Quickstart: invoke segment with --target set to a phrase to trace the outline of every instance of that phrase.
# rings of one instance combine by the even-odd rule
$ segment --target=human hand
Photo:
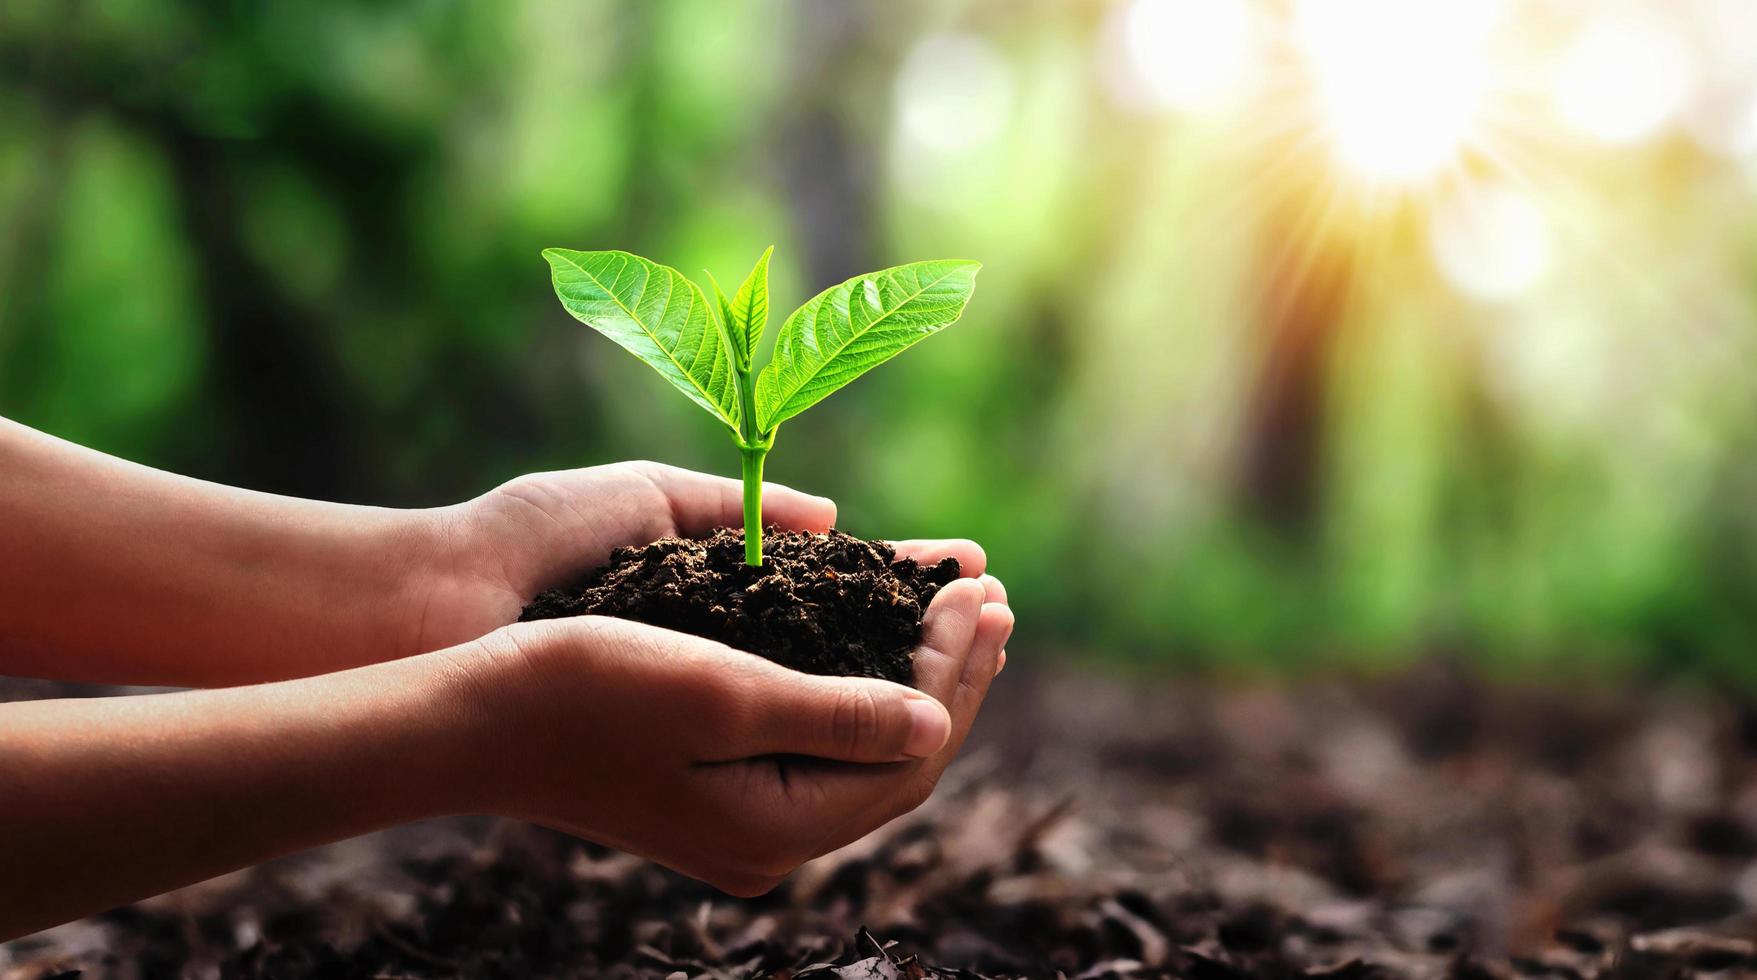
[[[918,690],[874,679],[820,677],[799,673],[712,641],[624,620],[586,617],[510,625],[463,649],[462,671],[483,726],[479,809],[534,821],[650,859],[739,896],[764,893],[806,860],[844,845],[924,802],[967,735],[998,667],[1014,621],[999,580],[984,576],[947,585],[928,609],[916,661]],[[900,550],[927,560],[955,553],[974,575],[981,572],[981,551],[968,542],[905,542]]]
[[[543,589],[560,585],[589,569],[606,563],[614,547],[643,544],[667,535],[700,536],[718,527],[742,524],[741,483],[652,462],[627,462],[587,468],[522,476],[462,504],[426,513],[431,526],[429,556],[417,564],[418,587],[406,609],[401,650],[411,654],[469,641],[517,620],[522,607]],[[793,530],[824,531],[835,522],[834,502],[768,482],[764,487],[763,521]]]

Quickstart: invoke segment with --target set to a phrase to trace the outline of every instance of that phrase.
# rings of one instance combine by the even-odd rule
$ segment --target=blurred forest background
[[[9,0],[0,6],[0,413],[66,438],[156,466],[265,490],[386,505],[451,503],[525,471],[647,457],[736,476],[736,451],[710,419],[556,304],[540,248],[622,248],[733,283],[774,243],[777,316],[841,278],[917,257],[971,257],[986,263],[967,319],[783,428],[770,477],[839,498],[844,527],[861,535],[977,537],[1011,590],[1032,652],[1267,666],[1393,663],[1432,652],[1566,671],[1661,663],[1757,677],[1757,9],[1733,0],[1414,4],[1389,0],[759,0],[410,0]]]

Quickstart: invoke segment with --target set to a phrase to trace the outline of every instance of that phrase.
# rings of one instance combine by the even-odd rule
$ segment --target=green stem
[[[764,460],[773,442],[773,432],[764,439],[758,431],[755,394],[755,372],[749,363],[735,364],[740,423],[736,436],[742,457],[743,503],[746,561],[747,566],[758,567],[762,566],[762,518],[761,503]]]
[[[764,460],[768,452],[768,447],[757,447],[741,446],[746,564],[753,567],[762,565],[762,513],[761,508]]]

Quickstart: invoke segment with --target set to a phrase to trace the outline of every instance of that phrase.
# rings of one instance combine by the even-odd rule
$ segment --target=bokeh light
[[[1236,92],[1252,59],[1254,35],[1253,13],[1243,0],[1128,0],[1114,10],[1109,27],[1109,40],[1117,49],[1109,79],[1118,96],[1126,103],[1142,103],[1188,110],[1212,109],[1226,102]]]
[[[1744,0],[1694,0],[1686,9],[1692,16],[1686,21],[1696,45],[1695,74],[1697,93],[1684,115],[1683,124],[1699,145],[1715,153],[1733,157],[1757,156],[1757,58],[1753,52],[1753,38],[1757,38],[1757,5]]]
[[[1540,281],[1550,267],[1552,246],[1549,225],[1543,213],[1529,194],[1506,185],[1467,185],[1441,199],[1435,207],[1430,226],[1430,244],[1436,263],[1448,282],[1465,294],[1483,301],[1506,300],[1518,296]]]
[[[1690,50],[1673,23],[1659,15],[1621,12],[1599,16],[1587,25],[1562,54],[1556,68],[1554,96],[1558,112],[1569,125],[1582,134],[1607,143],[1628,143],[1654,134],[1672,121],[1691,99],[1695,83]]]
[[[922,39],[913,48],[899,70],[895,86],[899,134],[910,147],[940,157],[956,157],[991,143],[1005,128],[1012,102],[1012,77],[1003,59],[986,40],[967,34],[937,34]]]

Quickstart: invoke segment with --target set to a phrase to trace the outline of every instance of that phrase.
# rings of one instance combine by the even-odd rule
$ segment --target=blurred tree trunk
[[[658,31],[655,4],[640,2],[620,5],[616,10],[619,61],[618,74],[628,80],[630,96],[622,135],[627,141],[628,162],[621,197],[620,233],[640,254],[651,254],[659,250],[658,234],[668,225],[665,204],[673,195],[668,179],[672,172],[664,157],[659,123],[661,104]]]
[[[75,105],[71,94],[61,86],[46,82],[38,86],[39,132],[43,138],[39,162],[31,176],[35,187],[0,231],[0,397],[0,409],[13,410],[32,403],[41,395],[41,373],[31,367],[42,363],[41,347],[52,327],[38,313],[52,259],[50,241],[68,171]],[[66,38],[84,6],[75,0],[59,5],[52,42],[27,50],[8,45],[0,56],[26,77],[49,80],[61,77],[70,58]],[[0,8],[0,37],[8,36],[10,12]]]
[[[359,493],[362,455],[357,415],[316,323],[303,315],[274,278],[246,251],[237,222],[236,177],[219,143],[161,117],[153,132],[171,161],[183,219],[198,265],[196,280],[206,313],[212,379],[227,414],[219,427],[224,465],[211,464],[231,478],[257,489],[334,499]]]
[[[209,383],[214,387],[217,443],[189,467],[192,474],[237,482],[256,489],[323,497],[347,497],[359,488],[363,471],[358,419],[315,320],[299,310],[273,275],[248,253],[238,223],[237,183],[242,162],[262,147],[213,137],[191,126],[176,103],[143,98],[129,87],[163,67],[67,56],[50,60],[20,57],[31,48],[0,43],[0,74],[56,117],[94,111],[119,120],[159,148],[170,166],[182,219],[197,265],[197,285],[205,313]],[[285,116],[267,139],[316,144]]]
[[[824,284],[845,280],[874,266],[877,182],[882,172],[878,158],[885,145],[884,100],[873,98],[873,91],[887,91],[859,61],[889,47],[873,43],[880,7],[823,0],[797,0],[791,76],[787,89],[795,100],[782,110],[779,171],[786,183],[781,197],[791,205],[807,283]]]
[[[1342,319],[1353,263],[1348,246],[1310,219],[1324,208],[1319,188],[1308,186],[1279,200],[1268,212],[1257,280],[1263,284],[1256,325],[1262,336],[1262,357],[1247,416],[1240,461],[1241,496],[1249,513],[1294,543],[1306,541],[1313,529],[1319,500],[1330,358]]]

